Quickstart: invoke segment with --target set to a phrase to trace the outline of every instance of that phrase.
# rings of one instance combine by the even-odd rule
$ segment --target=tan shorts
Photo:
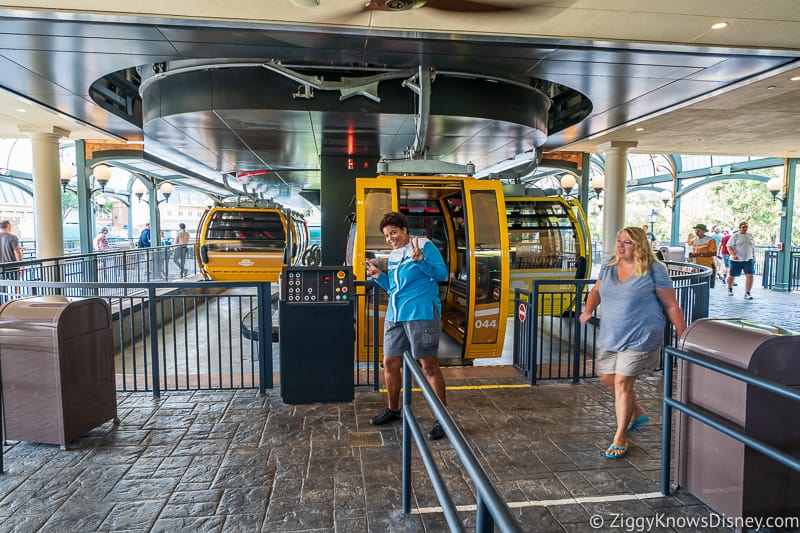
[[[656,349],[649,351],[626,350],[618,352],[601,349],[598,350],[595,361],[595,370],[597,374],[605,374],[607,375],[618,374],[626,376],[638,376],[657,368],[661,359],[662,346],[659,345]]]

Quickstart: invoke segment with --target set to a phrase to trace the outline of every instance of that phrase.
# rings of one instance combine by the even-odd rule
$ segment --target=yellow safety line
[[[506,384],[504,385],[480,385],[448,386],[447,385],[446,390],[477,390],[500,389],[529,388],[532,387],[528,384]],[[412,392],[421,392],[421,389],[417,388],[412,388]],[[387,392],[387,389],[380,389],[379,392]]]

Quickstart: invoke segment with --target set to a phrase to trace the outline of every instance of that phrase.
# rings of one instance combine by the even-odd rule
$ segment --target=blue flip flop
[[[650,423],[650,419],[647,414],[643,414],[633,421],[629,423],[627,430],[629,432],[637,430],[640,427],[646,425]]]
[[[606,458],[612,460],[620,459],[626,457],[629,450],[629,445],[621,446],[612,444],[605,452]]]

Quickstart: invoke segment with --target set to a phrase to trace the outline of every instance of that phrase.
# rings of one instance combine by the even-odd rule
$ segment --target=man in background
[[[0,222],[0,263],[5,263],[22,261],[22,250],[19,244],[19,240],[17,236],[11,233],[11,222],[7,220]]]
[[[181,277],[186,277],[185,260],[187,252],[187,248],[190,238],[190,234],[186,231],[186,227],[184,223],[179,223],[179,230],[176,235],[175,240],[175,245],[177,245],[173,259],[173,261],[179,268]]]
[[[755,244],[753,236],[748,233],[748,222],[741,222],[739,225],[739,232],[732,234],[727,243],[727,250],[730,256],[730,265],[729,274],[727,282],[729,296],[733,296],[733,291],[734,279],[744,272],[746,280],[744,297],[747,301],[753,299],[750,293],[753,284],[754,264],[754,248]]]
[[[141,248],[147,248],[151,246],[151,225],[148,221],[145,226],[140,235],[139,240],[138,246]]]
[[[0,264],[22,261],[22,249],[19,244],[19,240],[17,236],[11,233],[11,224],[9,220],[0,222]],[[3,279],[11,279],[15,280],[20,278],[20,272],[23,267],[15,267],[5,268],[0,265],[0,270],[3,274]],[[7,288],[3,287],[3,291],[13,292],[14,288],[10,287]]]
[[[704,266],[711,268],[712,272],[709,282],[710,289],[715,287],[716,275],[715,257],[717,251],[716,240],[707,235],[708,227],[704,224],[700,223],[694,226],[695,235],[693,239],[689,241],[690,251],[689,257],[695,260],[695,263]]]

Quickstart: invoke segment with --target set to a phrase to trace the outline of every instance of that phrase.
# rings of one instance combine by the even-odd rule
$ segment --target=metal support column
[[[783,243],[783,248],[777,252],[776,278],[773,290],[787,292],[791,290],[790,277],[791,270],[792,240],[793,208],[798,158],[785,159],[784,168],[784,185],[779,231],[779,242]]]

